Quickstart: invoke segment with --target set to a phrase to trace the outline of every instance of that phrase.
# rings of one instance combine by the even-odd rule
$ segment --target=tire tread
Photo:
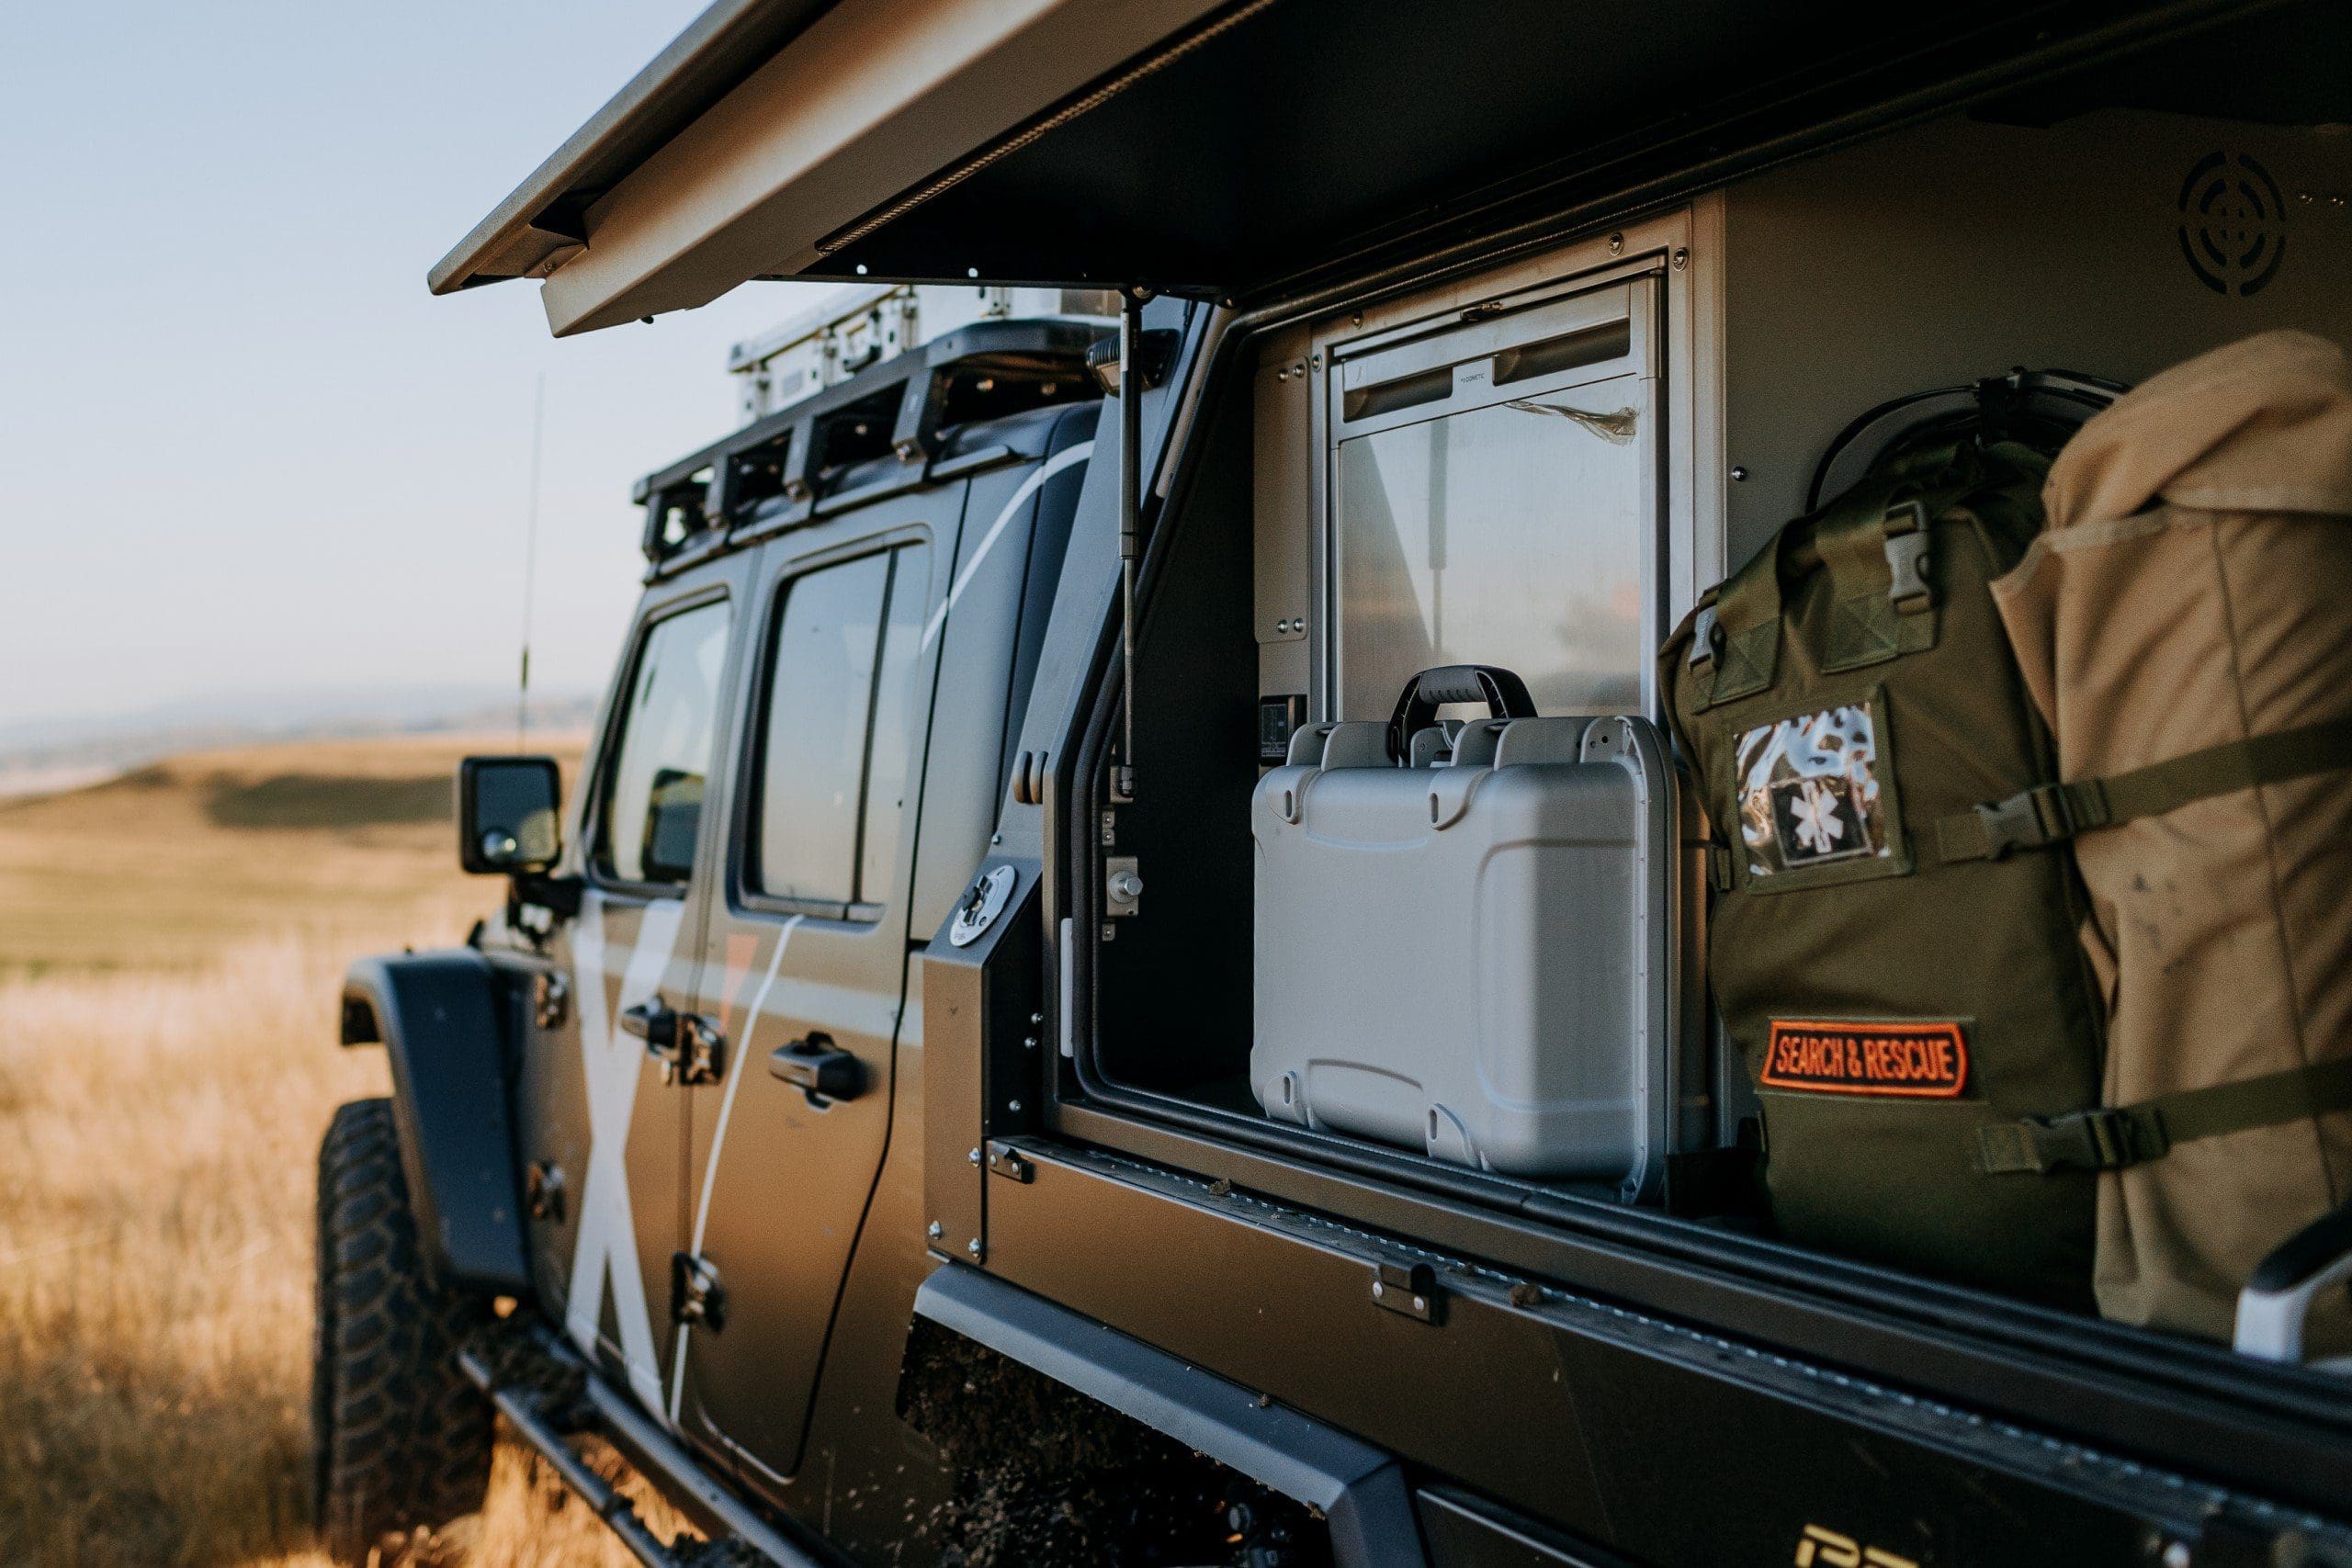
[[[425,1276],[390,1100],[374,1098],[339,1107],[322,1144],[319,1159],[319,1233],[311,1411],[314,1518],[327,1551],[341,1562],[363,1565],[387,1539],[440,1527],[481,1506],[489,1478],[492,1437],[492,1407],[456,1364],[458,1348],[489,1319],[486,1302],[435,1285]]]

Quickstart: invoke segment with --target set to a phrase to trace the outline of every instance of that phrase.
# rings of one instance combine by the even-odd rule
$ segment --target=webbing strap
[[[1979,1130],[1980,1168],[1987,1174],[2120,1169],[2162,1156],[2174,1145],[2352,1109],[2352,1057],[2231,1083],[2167,1094],[2136,1104],[1988,1125]]]
[[[2107,778],[2042,786],[1939,820],[1936,829],[1939,856],[1945,862],[2002,859],[2013,850],[2042,847],[2104,827],[2167,812],[2190,802],[2352,766],[2352,719],[2320,723],[2219,745]]]
[[[1699,610],[1690,655],[1701,707],[1731,701],[1770,688],[1775,676],[1781,613],[1781,561],[1790,535],[1785,529],[1720,587]]]
[[[1971,480],[1952,474],[1929,486],[1904,482],[1860,515],[1849,513],[1826,521],[1815,534],[1815,547],[1830,578],[1832,600],[1822,634],[1821,668],[1826,673],[1859,668],[1933,647],[1936,634],[1935,595],[1927,574],[1930,521],[1950,510],[1971,488]]]
[[[1686,676],[1699,709],[1763,692],[1774,683],[1782,626],[1784,581],[1808,547],[1829,583],[1829,601],[1819,636],[1820,668],[1826,674],[1858,669],[1934,647],[1937,636],[1936,596],[1930,564],[1930,525],[1989,489],[2015,489],[2031,500],[2047,463],[2004,446],[1984,452],[1966,443],[1947,443],[1905,453],[1886,462],[1815,516],[1789,525],[1719,588],[1693,622]]]

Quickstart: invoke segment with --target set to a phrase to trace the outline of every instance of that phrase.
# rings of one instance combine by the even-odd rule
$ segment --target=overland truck
[[[741,354],[748,423],[643,481],[645,592],[571,798],[546,758],[475,757],[458,776],[459,857],[506,891],[463,947],[356,963],[341,1036],[388,1049],[393,1093],[339,1111],[322,1151],[315,1427],[320,1524],[347,1562],[479,1506],[495,1420],[542,1454],[642,1562],[1585,1565],[2352,1564],[2346,865],[2352,562],[2352,9],[2311,0],[1426,6],[1378,0],[719,0],[434,269],[435,291],[533,277],[558,333],[660,317],[763,276],[846,284],[861,320]],[[698,1527],[667,1540],[574,1445],[610,1441]]]

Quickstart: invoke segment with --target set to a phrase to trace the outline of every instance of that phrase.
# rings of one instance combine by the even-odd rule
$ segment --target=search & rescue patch
[[[1962,1094],[1968,1074],[1968,1052],[1962,1028],[1959,1022],[1808,1021],[1772,1020],[1760,1082],[1767,1087],[1818,1092],[1901,1097],[1953,1098]]]

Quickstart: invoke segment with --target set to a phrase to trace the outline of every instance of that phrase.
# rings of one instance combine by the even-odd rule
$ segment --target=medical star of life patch
[[[1760,1083],[1767,1087],[1812,1092],[1911,1098],[1957,1098],[1965,1088],[1969,1063],[1964,1030],[1958,1021],[1802,1021],[1771,1020]]]
[[[1821,865],[1891,855],[1879,768],[1882,750],[1873,705],[1862,702],[1814,710],[1749,728],[1737,739],[1736,759],[1740,832],[1749,853],[1752,876],[1764,878]]]

